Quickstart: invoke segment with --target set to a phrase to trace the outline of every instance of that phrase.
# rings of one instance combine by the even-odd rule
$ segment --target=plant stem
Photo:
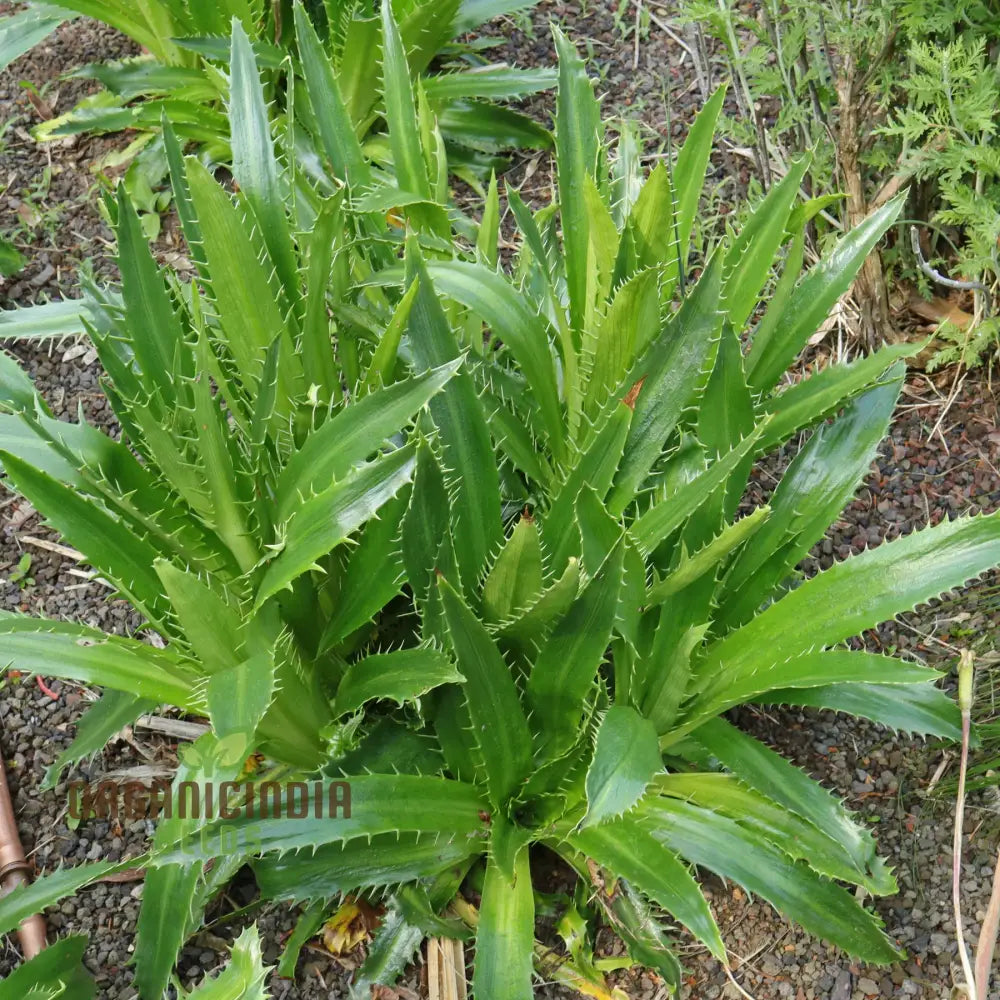
[[[955,927],[959,954],[970,1000],[981,1000],[964,937],[961,908],[961,884],[962,831],[964,818],[965,792],[970,732],[973,655],[970,650],[963,650],[960,657],[959,672],[959,704],[962,716],[962,742],[954,829],[952,886]]]
[[[992,963],[1000,925],[1000,853],[994,868],[991,896],[976,949],[976,966],[975,973],[978,997],[986,998],[988,990]]]

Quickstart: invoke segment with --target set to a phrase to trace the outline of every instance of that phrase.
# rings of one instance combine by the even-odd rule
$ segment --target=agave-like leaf
[[[580,828],[599,824],[628,812],[642,797],[656,773],[662,769],[656,729],[652,723],[626,705],[612,705],[604,715],[598,727],[593,759],[588,769],[586,779],[587,811]]]
[[[747,361],[749,383],[756,391],[769,391],[823,320],[838,298],[846,291],[867,255],[898,215],[905,199],[905,194],[896,197],[875,211],[860,225],[842,237],[836,247],[811,269],[792,294],[783,313],[788,321],[775,323],[770,338],[754,339]]]
[[[749,891],[762,896],[811,932],[870,962],[888,963],[898,959],[899,951],[886,936],[878,919],[866,910],[844,889],[821,877],[803,864],[791,861],[769,840],[714,811],[675,798],[649,797],[640,805],[639,810],[657,842],[679,853],[691,862],[737,882]],[[600,827],[612,836],[613,827]]]
[[[517,856],[512,877],[508,876],[494,863],[488,864],[482,892],[473,980],[474,995],[504,997],[513,1000],[529,1000],[534,994],[531,983],[534,936],[534,901],[527,847],[523,847]]]
[[[335,705],[338,713],[347,714],[357,711],[366,702],[373,699],[391,699],[401,704],[416,699],[441,684],[460,683],[466,681],[448,657],[442,652],[427,648],[418,648],[368,656],[351,664],[338,686]]]
[[[238,817],[199,824],[196,843],[179,839],[166,845],[152,856],[150,864],[167,865],[209,859],[218,846],[220,831],[224,827],[257,853],[286,853],[388,834],[412,833],[436,836],[442,831],[459,840],[484,836],[486,825],[486,801],[478,788],[450,779],[419,775],[369,774],[349,777],[349,810],[341,806],[334,815],[327,814],[332,791],[340,803],[340,786],[326,781],[305,783],[305,789],[283,789],[279,806],[269,799],[263,817],[259,800],[253,809],[241,810]],[[290,808],[307,814],[301,819],[289,815]]]
[[[570,846],[584,853],[603,867],[628,881],[687,927],[718,959],[725,961],[725,950],[718,927],[700,887],[690,871],[671,849],[665,846],[644,826],[629,817],[574,832],[566,838]]]
[[[42,952],[13,971],[0,984],[0,1000],[49,1000],[54,997],[63,1000],[91,1000],[96,994],[96,983],[83,964],[83,956],[89,940],[83,935],[73,935],[62,939],[47,947]]]
[[[109,687],[163,703],[198,709],[204,706],[196,690],[197,675],[192,664],[183,660],[170,650],[155,649],[136,640],[107,634],[86,626],[4,613],[0,618],[0,631],[4,652],[4,664],[9,669]]]
[[[450,584],[442,576],[438,585],[448,627],[448,634],[458,667],[466,679],[463,688],[473,728],[473,737],[481,751],[487,774],[487,784],[493,806],[500,809],[528,773],[531,741],[528,726],[511,673],[493,639]],[[502,718],[503,725],[495,724]]]
[[[752,621],[709,646],[700,668],[703,676],[714,676],[718,670],[735,682],[769,664],[776,663],[816,648],[835,644],[962,584],[1000,560],[1000,516],[962,517],[917,531],[833,565],[830,569],[810,579],[755,617]]]
[[[373,516],[412,479],[414,468],[414,454],[411,446],[406,446],[379,458],[297,506],[292,513],[280,554],[269,564],[255,598],[258,607],[298,577],[316,565],[316,560],[330,552]]]
[[[191,1000],[225,1000],[237,996],[244,1000],[268,1000],[270,994],[265,985],[268,969],[263,963],[261,944],[256,925],[252,925],[244,930],[233,944],[229,962],[220,974],[206,981],[186,996]]]

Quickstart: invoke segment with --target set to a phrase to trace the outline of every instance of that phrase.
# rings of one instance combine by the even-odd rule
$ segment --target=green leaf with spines
[[[343,407],[308,437],[302,447],[291,456],[280,473],[276,486],[278,518],[283,518],[305,499],[345,479],[354,467],[366,461],[383,447],[387,439],[408,423],[448,382],[460,370],[461,358],[384,388],[377,389]]]
[[[657,731],[653,724],[627,705],[612,705],[602,717],[598,728],[593,758],[588,769],[586,778],[587,812],[581,823],[581,828],[599,824],[627,813],[644,794],[654,776],[663,767],[658,745]]]
[[[482,852],[482,843],[460,836],[439,836],[434,833],[419,835],[395,832],[319,846],[314,851],[282,854],[268,853],[252,863],[262,898],[298,902],[330,898],[360,889],[388,887],[437,876],[463,864],[471,855]]]
[[[140,698],[127,692],[110,689],[103,693],[98,701],[92,704],[78,721],[76,734],[71,744],[63,750],[47,770],[42,786],[42,791],[50,791],[56,786],[62,773],[66,768],[100,752],[108,742],[126,726],[131,725],[142,715],[154,710],[158,703],[152,700]]]
[[[897,379],[888,380],[849,402],[844,412],[831,423],[820,426],[788,466],[770,501],[772,516],[737,555],[719,593],[719,611],[715,618],[716,632],[744,623],[775,591],[821,537],[833,519],[839,514],[867,473],[888,428],[904,375],[900,361]]]
[[[451,522],[454,533],[463,539],[457,554],[463,584],[477,579],[494,547],[502,538],[499,481],[488,428],[470,374],[461,372],[452,379],[450,391],[431,400],[429,408],[439,434],[443,467],[451,486]],[[409,315],[409,341],[415,369],[420,370],[452,362],[459,354],[458,344],[439,300],[416,242],[411,237],[406,247],[406,284],[419,280],[419,288]]]
[[[816,871],[830,878],[862,885],[872,894],[885,895],[896,891],[895,878],[882,866],[872,873],[858,867],[855,860],[842,844],[809,821],[744,785],[736,775],[714,772],[691,772],[662,775],[656,778],[656,791],[712,810],[757,832],[795,860],[804,860]]]
[[[135,536],[128,525],[117,519],[93,501],[8,453],[0,453],[0,463],[14,487],[38,509],[66,540],[81,550],[92,566],[105,576],[109,577],[152,622],[160,622],[169,613],[152,566],[157,557],[156,549],[146,540]]]
[[[532,728],[536,736],[539,759],[551,759],[562,754],[574,742],[587,697],[606,652],[614,624],[621,585],[624,543],[620,542],[599,572],[570,606],[536,654],[526,686],[526,695],[532,710]]]
[[[481,752],[486,771],[486,782],[492,804],[497,808],[502,808],[529,772],[531,736],[513,677],[493,639],[448,581],[441,576],[438,585],[448,627],[448,635],[458,668],[465,677],[463,688],[473,728],[473,737]]]
[[[248,35],[239,19],[234,17],[231,28],[230,95],[228,108],[234,175],[242,195],[249,207],[280,283],[285,304],[299,316],[301,310],[300,280],[285,203],[287,184],[276,157],[260,74]]]
[[[543,590],[543,560],[537,527],[532,517],[525,512],[517,522],[496,559],[483,585],[482,598],[482,608],[484,619],[488,622],[506,621],[535,602]]]
[[[886,936],[878,919],[866,910],[845,890],[818,875],[802,862],[794,862],[769,840],[710,809],[703,809],[691,803],[664,797],[647,797],[637,811],[656,841],[698,865],[736,882],[747,890],[763,897],[806,929],[869,962],[888,963],[897,960],[899,952]],[[610,832],[612,827],[598,828]]]
[[[571,847],[582,852],[615,876],[626,879],[637,889],[685,925],[718,959],[725,961],[726,954],[719,930],[700,887],[691,873],[674,852],[665,847],[650,832],[630,817],[572,832],[565,838]]]
[[[6,613],[0,615],[0,641],[3,651],[0,657],[5,668],[83,683],[95,684],[134,694],[144,698],[196,710],[204,706],[196,690],[197,674],[190,663],[179,658],[173,651],[157,649],[134,640],[112,635],[81,625]]]
[[[219,974],[205,981],[188,995],[188,1000],[232,1000],[235,996],[241,1000],[268,1000],[270,994],[265,985],[265,981],[269,968],[263,964],[262,949],[256,925],[245,928],[233,944],[230,960]]]
[[[0,982],[0,1000],[91,1000],[96,994],[96,982],[83,964],[83,956],[88,944],[88,938],[84,935],[70,935],[48,946],[38,954],[16,968]]]
[[[507,875],[494,863],[487,863],[477,930],[473,980],[474,995],[482,997],[503,997],[512,1000],[531,1000],[534,994],[532,987],[532,968],[535,914],[530,865],[527,847],[523,846],[517,855],[512,876]]]
[[[251,847],[253,853],[288,855],[292,852],[372,838],[381,834],[396,836],[407,833],[428,835],[432,840],[447,830],[446,837],[462,841],[466,846],[486,832],[481,813],[487,806],[479,789],[451,779],[419,775],[366,774],[349,776],[349,816],[342,805],[334,816],[329,808],[331,784],[327,781],[307,782],[304,793],[283,791],[278,808],[269,797],[265,808],[269,815],[262,818],[259,797],[250,816],[242,809],[239,816],[200,824],[189,842],[166,845],[151,857],[150,865],[184,863],[211,858],[223,827],[240,842]],[[288,814],[289,794],[294,794],[296,808],[305,808],[306,818],[293,818]]]
[[[774,689],[752,700],[762,703],[822,708],[869,719],[897,731],[942,737],[957,741],[961,740],[961,715],[954,699],[932,684],[929,679],[927,683],[901,685],[890,683],[862,682],[833,684],[806,688]]]
[[[371,172],[362,150],[347,106],[343,97],[336,67],[317,36],[314,26],[300,3],[296,2],[294,6],[296,37],[306,83],[318,124],[319,137],[326,155],[333,167],[335,176],[344,181],[352,188],[365,189],[371,182]]]
[[[592,489],[599,500],[604,501],[607,496],[620,465],[633,420],[633,408],[622,400],[604,417],[586,449],[579,454],[560,486],[553,493],[541,523],[542,537],[548,551],[551,568],[560,573],[570,557],[577,555],[580,538],[573,516],[578,498],[586,487]]]
[[[539,640],[557,622],[565,615],[578,593],[580,581],[580,566],[577,558],[571,558],[562,574],[544,591],[533,605],[507,622],[501,623],[497,628],[498,635],[505,638],[512,638],[524,641]]]
[[[761,742],[744,733],[721,718],[715,718],[699,727],[685,743],[685,754],[696,763],[715,766],[721,764],[745,783],[804,819],[813,823],[845,848],[861,873],[879,873],[885,868],[878,858],[871,833],[856,823],[841,803],[811,778]],[[692,742],[703,749],[702,754],[693,754],[688,747]]]
[[[713,343],[718,337],[722,319],[718,306],[721,283],[721,261],[717,253],[707,264],[697,284],[678,311],[667,323],[628,375],[631,385],[639,386],[634,403],[634,412],[620,467],[607,503],[612,514],[621,514],[640,490],[662,452],[693,391]]]
[[[834,414],[851,399],[884,380],[891,380],[890,374],[896,361],[917,355],[924,345],[920,343],[902,343],[884,347],[852,363],[831,365],[765,400],[762,405],[762,414],[771,418],[760,438],[758,448],[760,453],[767,452],[788,440],[801,429],[811,426]]]
[[[339,583],[333,611],[320,638],[318,648],[321,653],[335,646],[357,629],[377,620],[378,614],[400,593],[405,577],[401,538],[402,522],[410,499],[404,491],[385,504],[378,513],[363,529],[356,545],[347,557]]]
[[[316,560],[332,551],[372,517],[412,479],[415,464],[413,447],[408,445],[383,456],[297,506],[289,520],[283,545],[279,554],[268,566],[256,594],[256,607],[260,607],[263,603],[298,577],[316,566]]]
[[[734,683],[766,666],[806,652],[812,648],[833,645],[966,582],[1000,560],[1000,515],[958,518],[882,544],[844,561],[808,580],[743,626],[710,645],[698,670],[706,677],[723,670]]]
[[[463,683],[465,679],[445,653],[429,648],[417,648],[369,655],[351,664],[338,685],[334,709],[342,715],[357,711],[367,702],[374,699],[390,699],[400,704],[417,699],[434,688],[444,684]]]
[[[755,308],[760,294],[771,272],[776,253],[785,239],[787,222],[804,176],[810,164],[810,156],[803,156],[791,163],[785,176],[768,191],[728,247],[725,263],[724,304],[730,322],[735,329],[742,328]]]
[[[747,371],[749,384],[756,392],[769,392],[824,319],[836,301],[847,289],[870,251],[900,213],[906,194],[897,196],[874,212],[854,229],[843,236],[834,249],[828,253],[806,275],[791,294],[782,316],[786,321],[775,323],[773,335],[769,339],[755,338],[747,358]]]
[[[750,539],[767,521],[771,513],[770,507],[757,507],[753,512],[724,528],[718,535],[697,551],[689,555],[683,555],[677,567],[661,580],[649,587],[647,597],[649,605],[659,604],[711,572],[719,574],[727,559]]]

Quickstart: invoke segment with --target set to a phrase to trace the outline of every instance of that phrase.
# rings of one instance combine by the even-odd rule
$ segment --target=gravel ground
[[[760,1000],[860,1000],[867,997],[941,998],[950,990],[955,952],[950,913],[950,809],[947,800],[927,793],[947,750],[826,712],[742,710],[739,721],[834,790],[876,829],[882,852],[896,869],[901,893],[874,905],[909,957],[888,969],[861,966],[789,925],[766,905],[721,882],[708,882],[739,984]],[[105,29],[83,22],[72,25],[0,76],[0,122],[11,122],[0,145],[0,232],[12,233],[30,260],[24,272],[0,290],[3,305],[75,294],[78,264],[88,259],[99,276],[112,276],[111,234],[97,212],[92,164],[117,143],[115,138],[36,147],[26,131],[39,115],[19,81],[32,81],[49,109],[61,113],[87,91],[85,81],[58,82],[57,73],[87,61],[127,53],[127,44]],[[887,538],[971,509],[993,510],[1000,504],[1000,416],[991,387],[976,374],[961,385],[936,434],[951,380],[912,377],[893,429],[863,489],[813,555],[823,565]],[[635,43],[635,9],[606,0],[581,6],[550,3],[506,26],[506,58],[521,65],[552,60],[546,17],[558,19],[589,53],[609,109],[635,117],[664,142],[669,102],[673,142],[679,141],[701,96],[680,47],[655,25]],[[10,774],[24,844],[39,871],[98,857],[130,857],[143,851],[147,832],[142,822],[123,828],[100,823],[73,831],[66,824],[64,784],[49,793],[39,790],[46,769],[71,738],[74,724],[90,695],[76,686],[53,683],[54,699],[31,682],[14,680],[0,689],[0,741]],[[131,634],[139,624],[122,602],[109,601],[102,587],[72,574],[73,562],[36,544],[55,541],[24,503],[0,491],[0,607],[86,621],[107,630]],[[128,969],[142,882],[100,883],[47,915],[53,932],[84,931],[92,938],[86,961],[98,977],[102,998],[132,998]],[[950,666],[956,648],[973,640],[990,650],[997,616],[986,582],[950,600],[910,614],[863,637],[872,648],[903,647],[937,666]],[[74,419],[79,405],[92,423],[111,426],[96,367],[84,344],[65,343],[13,351],[30,370],[59,417]],[[976,934],[986,904],[1000,823],[990,795],[976,794],[970,801],[963,887],[969,935]],[[177,747],[161,736],[136,729],[112,744],[99,759],[67,776],[88,778],[130,768],[170,769]],[[275,997],[343,997],[349,972],[316,948],[304,953],[295,983],[274,982]],[[693,1000],[738,996],[719,965],[689,941],[682,941],[688,977],[682,995]],[[235,921],[205,930],[186,950],[180,967],[186,983],[217,967],[238,926]],[[275,907],[257,915],[268,961],[274,961],[295,913]],[[647,974],[623,973],[618,983],[630,998],[665,998],[664,989]],[[777,456],[755,475],[755,499],[767,497],[788,455]],[[238,884],[211,915],[215,919],[247,903],[249,887]],[[28,579],[11,583],[10,574],[25,551],[32,556]],[[19,961],[10,941],[0,949],[0,976]],[[169,226],[158,247],[165,256],[178,249]],[[405,987],[424,996],[417,968]],[[539,996],[565,995],[541,986]]]

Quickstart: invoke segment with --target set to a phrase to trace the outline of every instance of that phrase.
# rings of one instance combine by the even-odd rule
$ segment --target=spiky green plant
[[[310,3],[309,40],[294,23],[305,10],[299,2],[256,0],[157,0],[136,4],[114,0],[68,0],[62,5],[30,2],[25,9],[0,20],[0,70],[70,19],[81,15],[97,19],[122,32],[145,50],[142,55],[119,62],[98,62],[76,71],[76,75],[96,79],[103,89],[83,99],[75,108],[36,127],[35,138],[45,141],[82,133],[136,132],[126,151],[117,151],[109,161],[118,169],[130,163],[124,180],[134,201],[145,209],[144,220],[154,225],[163,198],[156,191],[166,172],[161,120],[166,114],[181,142],[195,145],[206,162],[229,165],[233,153],[225,106],[230,91],[229,38],[234,23],[251,39],[267,80],[267,97],[298,113],[287,140],[304,162],[315,162],[316,130],[327,109],[310,107],[311,84],[301,65],[302,47],[316,43],[332,67],[352,129],[360,140],[370,143],[372,158],[391,170],[391,156],[384,143],[385,107],[378,102],[377,71],[386,55],[386,19],[399,37],[410,73],[421,80],[422,98],[436,114],[455,170],[476,185],[505,163],[499,152],[523,146],[545,148],[551,140],[546,131],[508,102],[551,87],[554,77],[549,69],[517,69],[485,59],[488,44],[462,45],[458,38],[490,20],[530,5],[534,0],[397,0],[380,5],[372,0]],[[325,180],[335,185],[344,178],[334,174]]]
[[[422,409],[457,373],[460,357],[407,376],[397,352],[405,311],[393,319],[379,290],[362,290],[373,325],[385,311],[377,352],[358,346],[347,323],[334,346],[331,309],[358,309],[338,293],[361,260],[340,196],[287,203],[254,60],[245,32],[232,38],[234,169],[240,192],[233,197],[195,157],[184,158],[169,126],[165,131],[178,207],[198,274],[188,285],[160,271],[123,188],[111,208],[117,222],[120,293],[95,290],[81,311],[106,373],[105,388],[122,436],[116,437],[86,424],[57,421],[18,364],[0,352],[0,459],[8,487],[22,493],[142,617],[142,632],[134,636],[111,635],[82,625],[13,614],[0,615],[0,656],[3,666],[100,685],[107,693],[82,719],[79,735],[52,771],[96,751],[124,725],[163,702],[210,719],[214,735],[201,759],[180,773],[233,773],[257,745],[278,765],[311,772],[326,761],[341,724],[373,697],[408,701],[458,676],[446,655],[422,646],[386,652],[380,612],[401,593],[404,566],[391,545],[403,517],[418,450],[405,432]],[[136,968],[144,996],[160,996],[177,952],[206,898],[234,869],[221,864],[209,878],[153,872],[146,888],[167,913],[144,911]],[[159,834],[170,840],[184,825],[166,821]],[[384,683],[373,690],[365,674],[376,669]],[[18,317],[27,327],[38,313],[27,309]]]
[[[961,518],[872,549],[806,581],[795,568],[847,503],[883,438],[904,375],[900,359],[917,346],[889,347],[851,365],[834,365],[789,385],[778,383],[900,207],[884,207],[801,278],[803,227],[814,205],[795,205],[802,164],[694,277],[687,250],[722,94],[699,117],[677,158],[645,175],[627,130],[612,156],[581,60],[559,34],[558,202],[531,213],[514,191],[507,192],[522,239],[510,273],[497,268],[499,201],[493,187],[474,249],[455,239],[437,199],[433,128],[422,128],[406,74],[396,74],[388,125],[397,168],[416,197],[405,208],[411,232],[397,267],[392,234],[372,201],[354,197],[380,188],[352,174],[338,208],[354,236],[328,296],[337,321],[337,357],[349,384],[370,385],[389,357],[417,373],[401,383],[424,386],[418,440],[381,455],[349,477],[379,476],[404,455],[414,478],[408,500],[388,500],[345,563],[327,553],[349,532],[327,531],[311,477],[349,436],[324,430],[367,401],[353,402],[313,430],[312,375],[283,391],[284,381],[331,332],[311,341],[298,326],[293,302],[271,328],[285,330],[243,371],[234,325],[255,316],[247,293],[231,311],[228,285],[289,295],[279,194],[264,143],[255,146],[254,170],[238,171],[240,205],[268,238],[229,266],[226,254],[211,254],[219,218],[241,219],[230,200],[189,160],[177,198],[203,273],[191,293],[176,289],[173,303],[187,317],[182,341],[228,403],[231,451],[265,482],[284,458],[272,493],[255,491],[232,509],[254,517],[247,532],[206,520],[205,511],[191,521],[233,540],[236,566],[216,595],[235,609],[245,642],[280,621],[280,650],[294,650],[299,684],[312,677],[319,687],[290,707],[291,721],[313,736],[309,754],[292,753],[268,726],[285,689],[266,682],[272,661],[246,656],[220,681],[197,648],[172,594],[111,567],[123,591],[172,640],[166,651],[128,644],[149,667],[116,654],[123,640],[100,638],[104,656],[91,658],[89,633],[17,617],[0,620],[0,638],[16,666],[135,691],[208,713],[214,728],[184,760],[177,780],[226,779],[250,748],[264,748],[278,775],[351,780],[351,815],[176,819],[161,822],[150,858],[136,963],[143,998],[159,997],[180,944],[211,896],[245,860],[253,864],[263,899],[308,902],[296,949],[331,902],[353,891],[384,900],[389,910],[354,989],[393,979],[426,934],[468,936],[474,923],[476,997],[530,998],[534,959],[535,874],[555,854],[579,874],[634,959],[680,981],[663,913],[684,924],[722,960],[725,948],[692,866],[716,871],[773,903],[802,926],[868,960],[889,961],[897,954],[872,914],[837,882],[862,886],[870,894],[894,891],[870,836],[833,796],[723,715],[742,703],[814,704],[852,712],[898,728],[955,736],[954,705],[924,665],[846,648],[863,631],[1000,563],[1000,519]],[[69,487],[137,504],[144,492],[107,476],[28,493],[43,468],[54,483],[53,434],[33,392],[17,373],[2,370],[21,456],[6,446],[8,472],[19,487],[65,532],[59,507]],[[145,436],[172,421],[140,422],[143,400],[178,391],[128,381],[161,370],[119,358],[120,340],[96,327],[112,396],[142,469],[165,469],[158,485],[177,496],[170,512],[192,506],[172,477],[185,475],[200,436],[182,433],[185,461],[165,467]],[[384,606],[405,577],[405,650],[368,656],[367,635],[323,641],[344,605],[362,600],[365,620]],[[0,903],[0,932],[115,866],[53,873]],[[753,462],[803,430],[813,432],[787,469],[768,506],[738,515]],[[329,119],[324,154],[368,165],[346,123]],[[783,272],[768,303],[758,302],[777,255],[787,246]],[[124,296],[125,317],[167,291]],[[326,735],[296,713],[317,710],[330,720]],[[293,233],[291,254],[328,245]],[[308,474],[291,496],[280,491],[281,476]],[[159,550],[176,532],[137,535]],[[203,566],[200,598],[222,570]],[[107,576],[107,555],[93,546],[88,554]],[[482,900],[474,913],[463,896],[474,886]],[[365,442],[368,459],[386,430]]]

